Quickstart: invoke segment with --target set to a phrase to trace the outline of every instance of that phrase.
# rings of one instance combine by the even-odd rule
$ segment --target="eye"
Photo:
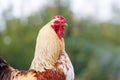
[[[61,20],[61,23],[65,23],[65,21],[63,20]]]

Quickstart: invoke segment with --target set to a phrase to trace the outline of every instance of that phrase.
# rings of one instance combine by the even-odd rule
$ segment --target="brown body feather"
[[[34,70],[32,70],[24,71],[11,68],[7,63],[6,66],[8,67],[4,68],[4,71],[3,69],[2,74],[0,74],[1,78],[0,76],[0,80],[66,80],[66,76],[63,71],[63,70],[58,68],[60,64],[61,66],[61,63],[57,62],[56,62],[55,66],[54,64],[54,69],[46,69],[46,70],[42,72]],[[1,63],[4,64],[4,62]],[[3,58],[2,60],[4,61]]]

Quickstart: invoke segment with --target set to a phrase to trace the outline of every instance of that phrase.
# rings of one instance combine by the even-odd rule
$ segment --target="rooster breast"
[[[64,73],[66,76],[66,80],[74,80],[74,70],[71,62],[66,52],[64,51],[60,56],[58,60],[55,65],[55,69],[56,68],[62,69]]]

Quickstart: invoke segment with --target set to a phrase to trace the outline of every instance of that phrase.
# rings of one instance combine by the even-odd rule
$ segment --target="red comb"
[[[66,22],[66,19],[62,16],[59,15],[55,16],[51,19],[58,19],[63,21]]]

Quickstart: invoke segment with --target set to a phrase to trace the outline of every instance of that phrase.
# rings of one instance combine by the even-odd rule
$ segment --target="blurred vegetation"
[[[44,25],[55,15],[63,15],[67,20],[67,24],[68,22],[69,26],[67,29],[66,27],[66,33],[64,37],[65,38],[66,46],[66,50],[68,54],[69,55],[74,67],[76,78],[75,76],[75,80],[120,80],[120,30],[120,25],[111,23],[109,22],[103,23],[99,23],[91,19],[87,19],[75,20],[73,15],[69,8],[69,4],[63,5],[58,1],[56,1],[56,5],[52,6],[46,6],[45,8],[38,12],[33,13],[32,15],[24,19],[20,19],[14,18],[10,19],[6,19],[6,28],[5,30],[0,32],[0,56],[4,57],[12,67],[13,66],[14,68],[27,70],[29,67],[33,58],[35,45],[37,34],[40,28]]]

